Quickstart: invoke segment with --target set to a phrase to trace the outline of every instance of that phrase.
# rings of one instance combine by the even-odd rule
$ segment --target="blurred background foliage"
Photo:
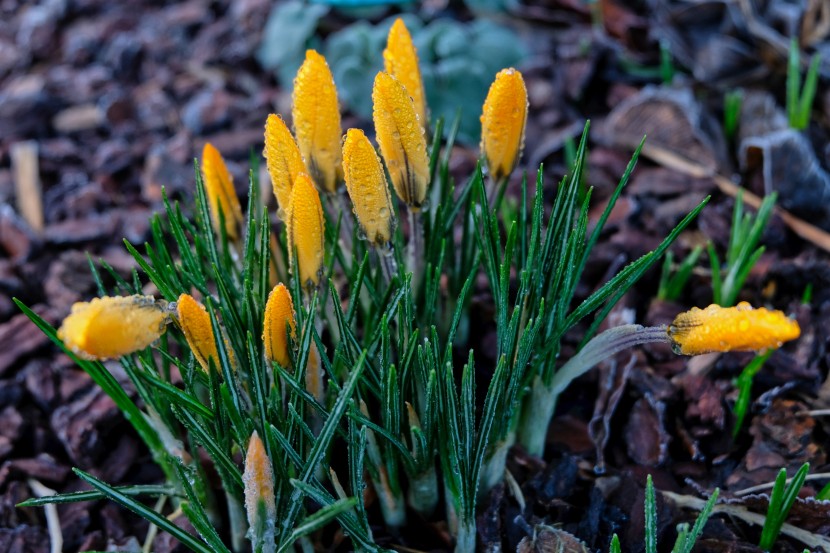
[[[480,18],[465,22],[442,18],[425,22],[415,14],[403,14],[402,17],[411,33],[419,55],[422,73],[432,120],[442,117],[451,122],[461,112],[459,139],[468,144],[476,144],[480,135],[480,112],[490,83],[501,68],[518,65],[528,54],[528,49],[516,32],[496,21]],[[372,107],[371,96],[372,80],[365,77],[383,69],[382,53],[388,31],[398,14],[373,24],[361,19],[321,39],[316,32],[320,18],[330,10],[329,6],[293,1],[275,6],[267,22],[257,59],[267,69],[274,71],[281,84],[290,89],[294,74],[303,61],[305,48],[315,48],[325,55],[332,70],[341,102],[356,115],[370,120]],[[471,2],[471,8],[481,14],[503,8],[503,2],[496,0],[484,2]]]

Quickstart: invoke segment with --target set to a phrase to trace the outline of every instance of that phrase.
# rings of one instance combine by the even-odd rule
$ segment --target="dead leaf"
[[[533,537],[525,537],[519,544],[517,548],[517,553],[588,553],[589,551],[583,542],[568,532],[550,526],[540,525],[535,528]]]
[[[711,174],[717,172],[727,164],[716,153],[725,151],[725,146],[719,126],[694,98],[690,88],[677,89],[664,87],[647,86],[638,94],[624,101],[609,114],[606,133],[614,144],[636,149],[645,134],[647,148],[653,143],[691,164],[705,168]]]
[[[664,404],[646,393],[645,397],[637,400],[632,408],[625,430],[625,440],[629,456],[640,465],[655,467],[660,465],[666,460],[668,453],[668,444],[671,438],[665,430],[664,421]]]

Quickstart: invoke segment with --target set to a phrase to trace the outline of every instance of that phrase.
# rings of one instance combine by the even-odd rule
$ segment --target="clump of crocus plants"
[[[587,137],[583,135],[572,174],[556,186],[552,209],[546,217],[541,169],[533,187],[523,181],[518,210],[495,209],[522,153],[528,104],[522,73],[510,67],[498,73],[482,110],[481,164],[465,182],[455,183],[447,168],[455,133],[442,142],[443,121],[434,121],[431,141],[416,53],[403,23],[394,24],[384,56],[387,70],[374,77],[374,134],[351,129],[342,135],[335,86],[324,57],[310,50],[294,84],[293,132],[278,114],[267,116],[264,154],[278,209],[267,208],[252,170],[247,208],[242,210],[220,154],[208,145],[197,169],[195,218],[165,200],[166,216],[153,218],[152,239],[141,252],[126,245],[161,298],[140,295],[141,278],[128,282],[109,269],[117,289],[106,291],[97,272],[101,298],[75,306],[57,333],[27,308],[21,306],[113,399],[144,440],[168,479],[163,487],[115,488],[78,470],[95,491],[61,501],[108,497],[151,521],[197,552],[282,551],[311,542],[312,533],[340,526],[333,540],[351,540],[354,550],[380,551],[373,532],[381,521],[369,519],[366,488],[372,486],[387,535],[393,535],[414,516],[446,520],[456,552],[475,551],[477,501],[503,477],[508,449],[517,442],[533,455],[541,455],[558,396],[573,379],[619,350],[648,342],[667,342],[680,354],[773,348],[799,335],[798,326],[781,313],[742,305],[732,308],[709,307],[679,315],[669,328],[628,325],[593,335],[615,302],[655,263],[704,205],[697,206],[653,251],[631,263],[586,298],[574,302],[581,273],[614,204],[634,168],[638,149],[593,231],[587,231],[589,198],[580,193]],[[476,281],[486,282],[494,303],[497,355],[490,382],[476,383],[477,342],[471,334],[470,297]],[[166,497],[166,510],[188,517],[198,536],[186,532],[140,498],[145,492]],[[570,359],[558,359],[562,336],[587,318],[582,349]],[[139,394],[134,401],[100,361],[117,357]],[[209,484],[207,468],[219,475],[221,487]]]

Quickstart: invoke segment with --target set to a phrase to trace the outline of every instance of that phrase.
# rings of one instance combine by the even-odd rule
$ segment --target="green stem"
[[[382,248],[375,248],[376,253],[387,284],[391,283],[397,272],[397,265],[394,256],[394,251],[390,246]]]
[[[604,360],[626,349],[647,343],[672,343],[665,326],[649,327],[633,324],[610,328],[592,339],[554,374],[550,382],[546,384],[540,376],[535,377],[532,385],[530,396],[526,403],[520,428],[520,442],[531,455],[541,456],[544,452],[545,441],[549,424],[553,414],[558,396],[574,380]]]
[[[342,259],[348,265],[351,261],[352,257],[353,223],[351,207],[345,193],[339,192],[325,194],[327,201],[323,202],[330,222],[334,225],[340,220],[340,232],[338,241],[338,245],[342,253]],[[352,268],[350,267],[344,267],[344,271],[348,274]]]
[[[483,469],[480,476],[479,495],[484,496],[497,484],[502,481],[505,472],[507,455],[510,449],[515,442],[515,432],[510,432],[505,439],[494,445],[490,452],[490,455],[485,459]]]
[[[434,511],[437,505],[439,497],[437,482],[437,476],[433,462],[421,473],[412,477],[407,494],[408,502],[411,507],[425,518],[429,517]]]
[[[394,529],[400,528],[406,525],[406,506],[398,485],[390,481],[388,473],[385,468],[381,468],[378,479],[373,479],[373,484],[378,495],[379,503],[384,520],[388,527]]]
[[[342,188],[336,193],[341,215],[341,241],[347,243],[348,247],[346,251],[351,251],[351,245],[354,227],[354,221],[352,215],[352,209],[351,204],[343,188]]]
[[[476,549],[476,523],[474,517],[459,519],[458,532],[456,538],[455,553],[474,553]]]
[[[487,201],[491,210],[498,213],[504,197],[509,179],[509,176],[505,177],[497,181],[490,174],[487,179],[486,189]]]
[[[555,409],[557,396],[550,392],[549,386],[545,385],[541,376],[536,376],[531,386],[530,393],[525,401],[519,428],[519,441],[530,455],[541,457],[544,452],[547,434],[547,430]]]
[[[412,289],[413,297],[417,297],[423,273],[424,255],[423,228],[423,223],[420,210],[416,210],[409,208],[408,212],[410,236],[409,240],[407,256],[407,264],[408,268],[412,273]]]
[[[245,539],[247,528],[246,515],[240,502],[230,491],[226,490],[226,495],[231,534],[232,550],[237,553],[242,552],[245,548]]]

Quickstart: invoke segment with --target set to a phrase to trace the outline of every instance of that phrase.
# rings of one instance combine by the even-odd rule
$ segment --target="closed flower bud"
[[[181,294],[176,303],[177,316],[178,322],[197,361],[206,373],[209,369],[209,359],[212,359],[218,371],[220,366],[219,356],[214,337],[210,316],[204,306],[188,294]]]
[[[390,29],[387,39],[387,46],[383,53],[385,71],[403,84],[413,101],[416,113],[422,126],[426,127],[427,118],[426,99],[421,73],[419,67],[417,52],[409,32],[402,19],[398,17]]]
[[[284,219],[290,200],[293,184],[299,174],[308,172],[297,144],[292,134],[280,116],[271,113],[267,119],[265,130],[265,145],[263,153],[271,180],[274,193],[277,200],[280,217]]]
[[[248,535],[252,542],[252,551],[274,551],[274,540],[276,517],[273,468],[262,441],[255,430],[250,438],[245,457],[245,466],[243,476],[245,504],[250,531]]]
[[[424,131],[417,118],[413,102],[403,85],[387,73],[379,72],[375,79],[372,96],[373,102],[373,117],[378,142],[393,184],[398,195],[410,209],[419,210],[425,200],[430,177],[429,162]]]
[[[158,302],[151,296],[134,295],[125,297],[110,297],[96,298],[89,302],[75,303],[56,334],[77,356],[90,360],[116,358],[144,349],[160,337],[171,317],[163,302]]]
[[[242,212],[239,200],[234,189],[232,178],[218,150],[209,143],[204,145],[202,160],[202,169],[205,189],[208,199],[214,228],[219,232],[220,226],[220,208],[225,222],[225,231],[229,239],[236,240],[239,235],[239,229],[242,224]]]
[[[346,186],[354,207],[358,221],[367,239],[378,247],[385,245],[391,240],[394,222],[392,203],[382,165],[375,149],[361,130],[349,128],[343,146],[343,164]]]
[[[783,312],[763,308],[753,309],[749,303],[741,302],[735,307],[723,307],[713,304],[704,309],[694,308],[677,316],[669,327],[668,332],[674,351],[679,354],[688,355],[696,355],[713,352],[742,351],[757,351],[780,347],[784,342],[799,338],[800,328],[797,322],[787,317]]]
[[[324,257],[324,218],[319,196],[309,176],[305,174],[300,174],[294,184],[287,217],[287,229],[289,253],[289,258],[292,268],[296,263],[302,286],[310,289],[318,285],[322,272]]]
[[[288,337],[289,331],[293,341],[296,339],[296,325],[292,299],[288,290],[281,282],[270,292],[265,309],[263,329],[263,339],[266,357],[269,361],[273,361],[286,368],[291,366]]]
[[[305,59],[294,80],[292,117],[295,133],[300,151],[315,182],[322,192],[333,193],[342,177],[340,144],[341,134],[341,123],[336,88],[331,72],[325,58],[313,50],[307,50]]]
[[[509,176],[521,156],[523,150],[528,106],[527,91],[521,73],[514,68],[500,70],[490,88],[484,104],[481,119],[482,131],[480,149],[485,158],[489,172],[494,180],[498,181]]]

